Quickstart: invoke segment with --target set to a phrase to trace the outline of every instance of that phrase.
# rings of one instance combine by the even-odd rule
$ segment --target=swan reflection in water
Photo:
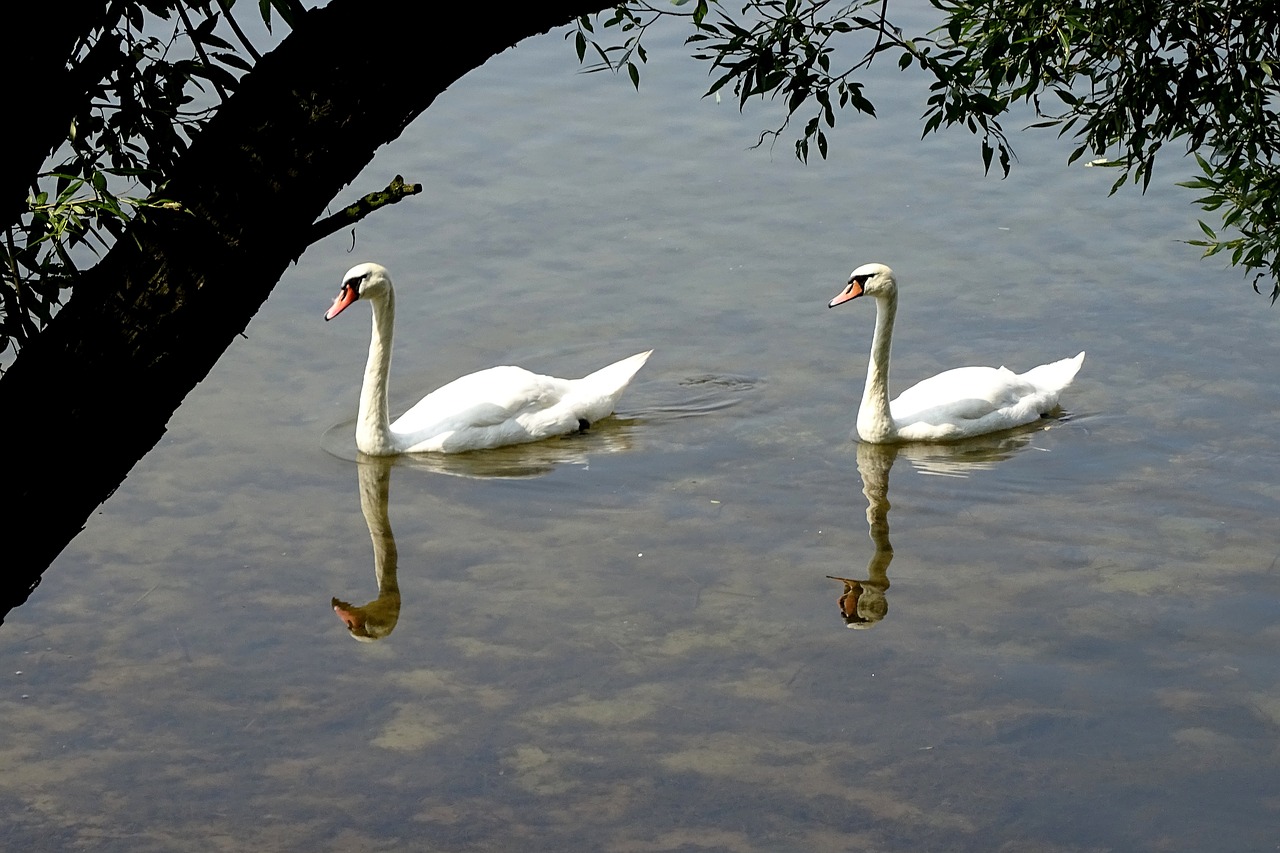
[[[871,628],[884,619],[888,611],[886,592],[890,585],[887,571],[895,553],[889,537],[888,515],[890,504],[888,499],[889,475],[896,460],[905,456],[921,474],[964,478],[974,472],[994,468],[996,464],[1031,446],[1033,435],[1052,426],[1043,422],[1016,431],[979,437],[948,444],[923,444],[917,443],[890,445],[859,442],[857,446],[857,464],[868,505],[866,515],[874,548],[863,579],[826,575],[844,585],[836,600],[845,626],[856,629]]]
[[[363,606],[357,606],[335,597],[331,600],[333,608],[353,638],[367,642],[382,639],[391,633],[398,620],[401,604],[401,598],[397,580],[398,553],[388,514],[389,484],[392,462],[390,458],[362,456],[358,469],[360,502],[373,545],[375,573],[378,589],[377,597]]]
[[[326,434],[326,449],[338,456],[357,461],[360,503],[373,546],[378,596],[361,607],[335,597],[331,601],[333,609],[352,637],[363,642],[379,640],[390,634],[397,624],[401,607],[401,595],[397,580],[398,556],[396,543],[389,521],[389,481],[393,466],[474,479],[515,479],[541,476],[561,465],[588,467],[593,455],[631,450],[631,431],[636,421],[614,417],[592,425],[587,432],[538,442],[477,452],[445,455],[427,454],[380,457],[369,456],[347,447],[336,436],[346,426],[340,425]]]

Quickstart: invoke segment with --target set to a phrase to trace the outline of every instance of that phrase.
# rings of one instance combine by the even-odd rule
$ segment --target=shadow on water
[[[524,444],[453,454],[415,454],[376,460],[356,450],[353,434],[354,418],[339,424],[326,431],[321,444],[328,453],[344,460],[358,462],[363,466],[372,463],[408,467],[456,477],[512,479],[539,477],[562,465],[586,466],[593,455],[622,452],[632,449],[636,431],[644,421],[634,418],[621,418],[614,416],[598,422],[585,431]]]
[[[831,575],[826,576],[844,585],[836,601],[846,627],[857,629],[872,628],[886,617],[888,610],[887,591],[890,585],[888,568],[894,556],[894,549],[889,537],[889,475],[896,461],[904,457],[920,474],[963,478],[979,471],[990,470],[998,464],[1031,447],[1033,435],[1047,428],[1043,421],[1016,431],[978,437],[954,443],[881,445],[860,441],[857,446],[857,466],[867,503],[866,518],[874,548],[863,578],[858,579]]]

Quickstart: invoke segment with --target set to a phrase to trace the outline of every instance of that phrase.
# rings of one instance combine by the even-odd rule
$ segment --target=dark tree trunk
[[[392,140],[452,82],[519,41],[611,4],[565,0],[515,5],[466,31],[436,23],[407,30],[406,4],[368,0],[335,0],[308,13],[278,49],[266,56],[192,146],[163,194],[182,206],[180,211],[152,211],[77,285],[64,308],[0,379],[0,432],[6,456],[0,511],[8,537],[0,548],[0,618],[29,595],[45,569],[163,434],[168,419],[258,310],[289,263],[305,250],[309,228],[336,193],[359,173],[380,146]]]
[[[62,0],[57,4],[56,23],[46,16],[30,11],[16,15],[11,8],[0,31],[0,79],[5,81],[6,110],[13,128],[22,130],[6,134],[5,166],[0,171],[0,224],[9,225],[26,209],[23,203],[45,159],[67,138],[70,124],[89,96],[79,71],[68,68],[67,59],[80,41],[121,16],[122,5],[98,0]]]

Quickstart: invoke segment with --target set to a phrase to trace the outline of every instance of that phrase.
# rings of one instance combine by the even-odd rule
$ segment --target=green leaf
[[[242,57],[235,53],[215,52],[210,56],[224,64],[246,73],[252,70],[253,65]]]

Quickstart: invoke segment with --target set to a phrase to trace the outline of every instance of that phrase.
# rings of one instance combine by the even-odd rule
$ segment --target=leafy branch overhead
[[[173,206],[164,198],[166,181],[217,110],[239,91],[240,80],[262,56],[231,13],[233,0],[144,0],[106,4],[80,3],[70,10],[57,34],[64,37],[69,55],[59,95],[41,100],[39,113],[28,115],[22,144],[44,162],[21,182],[5,184],[5,224],[0,236],[0,352],[25,346],[48,324],[85,268],[97,262],[125,233],[130,223],[151,209]],[[298,0],[259,0],[255,10],[269,30],[281,21],[289,28],[306,13]],[[31,132],[32,119],[40,119],[53,133]]]
[[[588,70],[624,70],[638,87],[640,63],[647,61],[640,38],[659,17],[688,17],[695,31],[687,39],[695,57],[710,64],[710,95],[732,90],[741,108],[751,98],[781,101],[785,115],[776,126],[762,132],[757,144],[782,136],[796,116],[805,119],[794,145],[797,157],[806,161],[813,146],[825,158],[839,108],[875,117],[875,108],[855,75],[887,52],[902,71],[914,70],[931,78],[923,115],[923,134],[960,125],[979,137],[983,167],[1009,173],[1014,152],[1001,122],[1017,104],[1030,107],[1036,118],[1030,127],[1051,128],[1078,143],[1068,162],[1083,158],[1118,170],[1112,193],[1129,182],[1149,186],[1160,149],[1176,140],[1176,158],[1194,153],[1201,175],[1180,185],[1205,192],[1194,201],[1205,211],[1221,215],[1218,227],[1201,222],[1204,239],[1187,240],[1209,256],[1224,253],[1253,276],[1254,289],[1265,276],[1271,280],[1271,302],[1280,297],[1280,214],[1277,209],[1280,90],[1275,77],[1280,30],[1280,8],[1270,0],[1188,3],[1177,0],[1149,0],[1134,4],[1103,4],[1074,0],[932,0],[937,26],[913,37],[891,22],[889,0],[752,0],[732,9],[714,1],[676,2],[668,6],[629,2],[595,18],[579,18],[574,36],[580,62],[590,49],[600,61]],[[622,43],[602,46],[596,34],[614,29]]]

